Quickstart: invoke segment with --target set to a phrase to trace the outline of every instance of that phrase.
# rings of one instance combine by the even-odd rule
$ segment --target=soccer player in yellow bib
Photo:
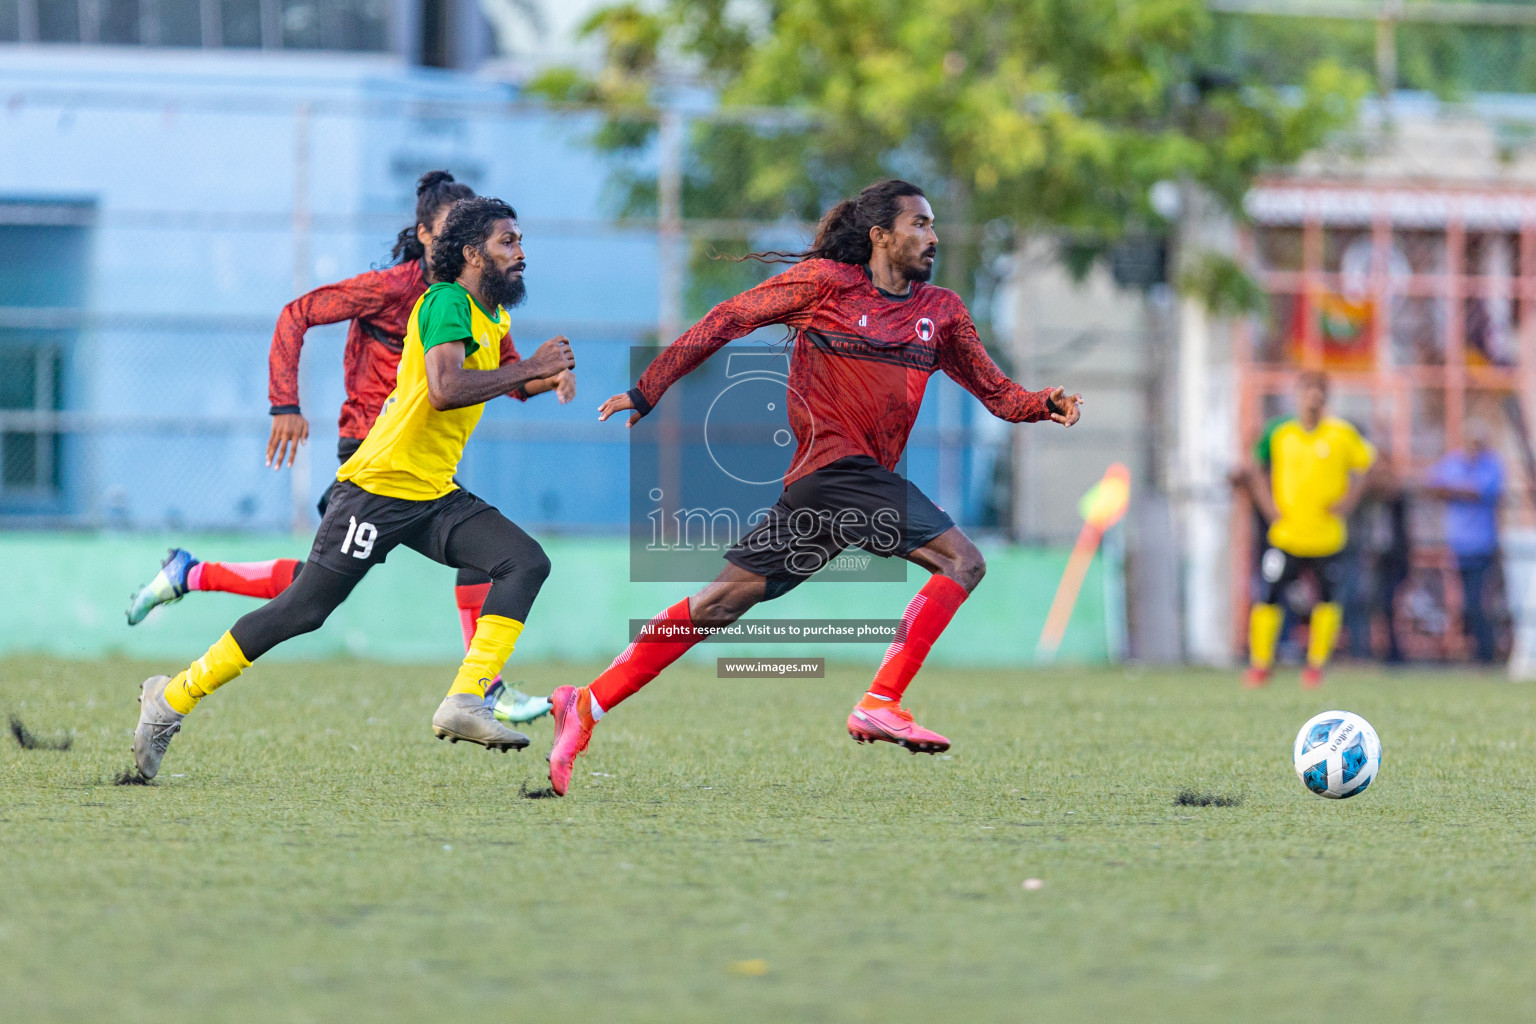
[[[431,725],[436,736],[504,750],[526,747],[529,738],[495,720],[484,693],[509,657],[551,564],[538,543],[487,503],[459,487],[452,478],[486,401],[501,395],[523,398],[569,385],[575,359],[564,336],[547,341],[527,360],[508,352],[508,309],[523,301],[525,256],[515,210],[498,199],[461,199],[452,208],[430,254],[436,283],[419,299],[410,316],[395,387],[361,446],[343,465],[304,570],[281,595],[237,621],[206,653],[174,677],[155,676],[141,684],[141,714],[132,745],[138,770],[145,779],[156,776],[169,743],[196,704],[279,643],[319,628],[365,574],[401,543],[449,567],[481,570],[492,580],[471,645]]]
[[[1307,371],[1299,378],[1298,415],[1272,420],[1254,448],[1254,468],[1250,486],[1257,506],[1268,525],[1268,547],[1261,560],[1262,596],[1249,613],[1250,666],[1244,681],[1250,689],[1265,685],[1269,680],[1284,615],[1279,603],[1286,588],[1304,572],[1313,574],[1319,598],[1311,613],[1306,665],[1300,678],[1303,688],[1320,687],[1323,667],[1331,653],[1341,625],[1343,611],[1333,598],[1340,568],[1338,556],[1347,542],[1346,520],[1359,503],[1368,471],[1375,459],[1375,450],[1349,422],[1325,414],[1329,382],[1321,371]]]

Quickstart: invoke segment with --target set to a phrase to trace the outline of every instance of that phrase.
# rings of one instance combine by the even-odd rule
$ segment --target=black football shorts
[[[1287,587],[1309,571],[1314,578],[1319,601],[1332,602],[1336,589],[1342,581],[1343,560],[1339,554],[1324,556],[1297,556],[1271,545],[1264,553],[1260,561],[1261,589],[1261,604],[1279,604]]]
[[[345,575],[361,577],[374,565],[382,564],[390,551],[401,543],[442,564],[448,564],[446,549],[450,534],[458,525],[494,507],[460,487],[437,499],[417,501],[372,494],[349,481],[336,482],[308,560]]]
[[[905,556],[955,526],[951,518],[908,480],[865,455],[845,457],[790,483],[764,518],[724,555],[730,563],[767,578],[766,600],[780,597],[820,570],[847,547],[857,547],[881,557]]]

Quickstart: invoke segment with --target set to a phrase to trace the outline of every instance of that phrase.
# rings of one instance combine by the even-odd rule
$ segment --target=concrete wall
[[[1083,419],[1069,431],[1036,424],[994,428],[1011,432],[1014,476],[1019,501],[1015,504],[1012,536],[1027,543],[1069,544],[1082,524],[1073,501],[1060,500],[1061,494],[1080,495],[1097,481],[1111,462],[1123,462],[1130,468],[1138,501],[1148,481],[1162,478],[1154,460],[1156,435],[1150,423],[1149,397],[1159,366],[1153,309],[1138,291],[1117,286],[1106,267],[1097,263],[1081,281],[1075,280],[1059,260],[1060,240],[1043,236],[1028,241],[1013,257],[1012,273],[1001,289],[997,332],[1021,381],[1031,388],[1060,385],[1085,396]]]

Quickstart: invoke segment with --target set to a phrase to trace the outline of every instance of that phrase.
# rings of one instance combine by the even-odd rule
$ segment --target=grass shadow
[[[22,748],[28,750],[68,751],[72,746],[74,737],[66,736],[47,738],[33,734],[17,716],[11,714],[9,721],[11,733]]]
[[[1178,806],[1206,806],[1229,807],[1241,806],[1243,797],[1208,793],[1198,793],[1191,789],[1184,789],[1175,796],[1173,803]]]

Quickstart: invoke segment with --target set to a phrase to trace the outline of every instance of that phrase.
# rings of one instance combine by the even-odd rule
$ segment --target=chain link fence
[[[275,531],[312,527],[316,497],[335,473],[336,413],[342,403],[344,324],[311,329],[301,360],[301,404],[313,431],[297,467],[275,471],[263,464],[268,429],[268,350],[277,313],[297,293],[386,263],[394,235],[410,223],[416,177],[443,166],[484,194],[504,196],[519,209],[529,252],[529,302],[512,314],[513,336],[524,353],[557,332],[571,337],[578,353],[580,392],[574,404],[492,402],[461,467],[464,483],[529,527],[552,532],[619,532],[628,524],[626,430],[594,420],[598,403],[631,385],[630,350],[657,342],[659,321],[702,313],[692,281],[687,253],[804,242],[811,225],[655,218],[618,219],[610,215],[610,168],[588,144],[599,114],[448,95],[445,86],[416,97],[377,95],[378,86],[346,78],[314,88],[276,79],[257,90],[232,91],[226,82],[12,87],[1,79],[0,148],[29,155],[0,169],[0,522],[7,527]],[[977,427],[987,414],[947,378],[935,377],[908,456],[912,477],[963,523],[1008,523],[995,494],[998,473],[1007,471],[1008,434]],[[783,331],[769,331],[758,341],[782,342]]]

